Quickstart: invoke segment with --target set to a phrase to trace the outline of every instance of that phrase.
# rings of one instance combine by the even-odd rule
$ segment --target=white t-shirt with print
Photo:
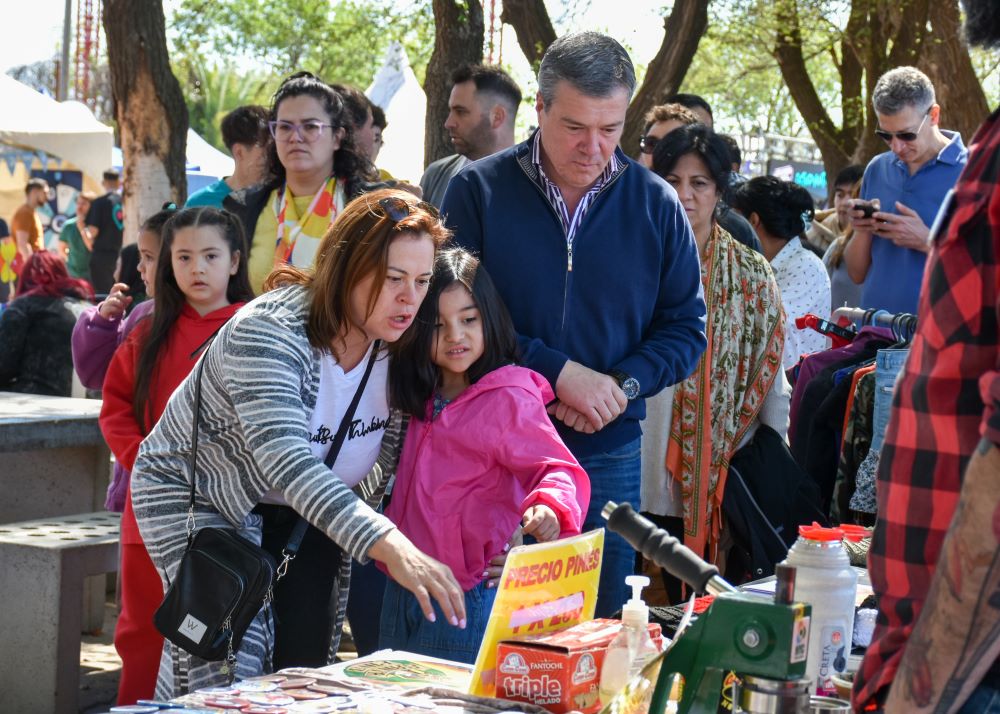
[[[348,486],[353,487],[362,481],[376,462],[389,416],[387,387],[388,371],[388,358],[383,355],[376,359],[368,382],[359,402],[333,469],[334,474]],[[318,459],[325,460],[341,422],[363,378],[371,354],[370,350],[350,372],[345,373],[332,355],[322,357],[318,399],[309,423],[311,450]]]
[[[352,420],[332,471],[346,486],[353,487],[363,480],[377,460],[389,416],[387,384],[388,376],[388,357],[383,354],[377,358]],[[346,374],[331,354],[325,354],[321,360],[319,388],[316,407],[311,416],[308,427],[311,452],[321,461],[325,460],[343,418],[364,376],[371,354],[371,348],[357,365]],[[288,505],[281,493],[271,489],[262,499],[266,504]]]

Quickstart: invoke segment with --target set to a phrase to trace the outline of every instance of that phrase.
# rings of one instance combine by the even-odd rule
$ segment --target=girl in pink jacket
[[[387,515],[418,548],[448,565],[465,592],[466,622],[427,621],[416,597],[389,579],[383,600],[379,646],[474,663],[497,591],[486,586],[489,560],[502,553],[517,526],[541,542],[579,533],[590,495],[589,478],[553,428],[545,408],[555,395],[542,375],[515,365],[518,341],[508,312],[488,275],[474,256],[458,248],[440,253],[429,292],[413,324],[396,349],[390,372],[390,401],[411,416]]]

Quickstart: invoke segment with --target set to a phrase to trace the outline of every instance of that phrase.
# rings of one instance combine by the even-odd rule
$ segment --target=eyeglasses
[[[379,200],[378,204],[383,210],[384,216],[397,223],[403,220],[409,216],[413,210],[413,206],[402,198],[394,197],[387,197]],[[420,200],[415,207],[425,210],[436,219],[440,218],[437,208],[431,204]]]
[[[652,154],[660,138],[648,136],[644,136],[640,138],[639,145],[640,152],[647,154]]]
[[[880,129],[874,130],[876,135],[888,144],[891,144],[893,138],[897,138],[902,141],[907,142],[912,142],[916,140],[929,115],[929,109],[920,124],[915,131],[911,131],[891,132]]]
[[[298,124],[292,122],[280,121],[268,121],[268,127],[271,135],[277,141],[285,142],[290,141],[293,135],[297,136],[300,140],[309,143],[316,142],[323,134],[325,128],[334,129],[333,125],[317,121],[309,121]]]

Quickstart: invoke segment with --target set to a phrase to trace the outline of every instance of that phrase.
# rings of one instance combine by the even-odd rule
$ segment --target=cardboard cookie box
[[[599,691],[600,673],[607,647],[621,629],[621,621],[611,619],[595,619],[561,631],[499,642],[497,655],[496,695],[501,698],[535,704],[557,714],[578,709],[586,714],[600,710]],[[651,623],[647,627],[651,638],[658,649],[662,649],[662,634],[659,624]]]

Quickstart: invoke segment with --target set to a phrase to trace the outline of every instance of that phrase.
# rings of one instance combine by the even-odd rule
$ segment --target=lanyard
[[[328,202],[331,223],[336,216],[337,212],[334,196],[336,181],[336,177],[330,177],[320,188],[313,197],[305,213],[288,232],[288,238],[285,242],[286,218],[290,192],[285,184],[282,188],[280,198],[276,203],[275,210],[277,218],[277,233],[275,249],[276,264],[283,263],[290,263],[298,238],[304,229],[305,225],[314,212],[321,198],[326,194],[329,198]],[[283,256],[278,252],[283,241],[288,245],[284,252]]]

